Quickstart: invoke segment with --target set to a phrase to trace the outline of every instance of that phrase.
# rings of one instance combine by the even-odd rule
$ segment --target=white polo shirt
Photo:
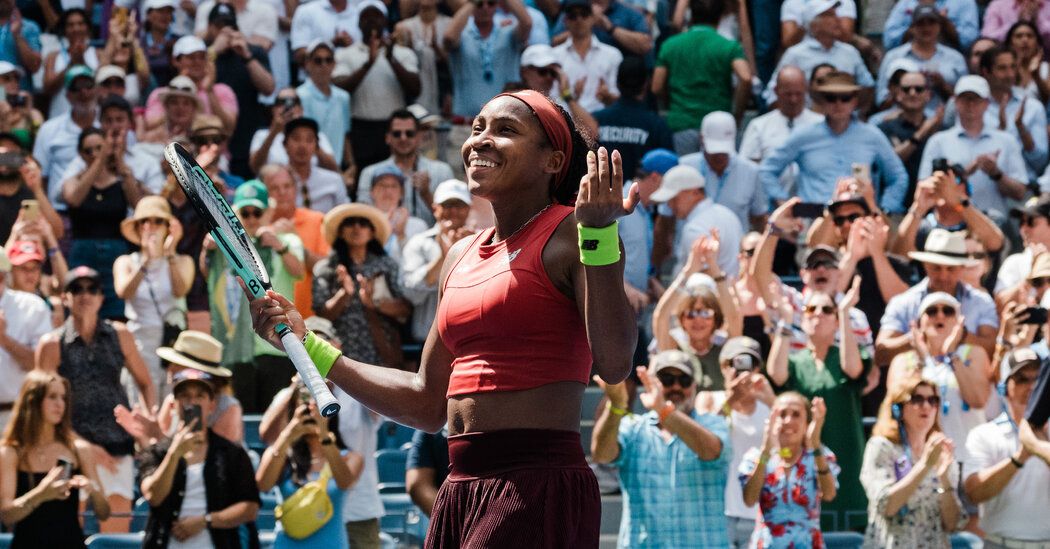
[[[135,178],[152,194],[159,194],[163,188],[166,178],[161,168],[160,161],[148,154],[138,147],[134,147],[125,152],[124,161],[131,170]],[[63,186],[69,181],[78,176],[88,167],[82,157],[78,154],[70,162],[62,176],[61,182]]]
[[[331,4],[330,0],[313,0],[298,4],[292,17],[290,33],[290,44],[293,51],[307,46],[315,39],[322,39],[331,42],[338,32],[347,32],[352,38],[355,43],[362,40],[361,32],[358,23],[358,11],[355,0],[348,2],[347,6],[342,12],[337,12]]]
[[[21,344],[34,349],[41,337],[52,330],[50,322],[50,311],[44,301],[36,295],[3,287],[0,291],[0,308],[3,312],[7,324],[6,335]],[[17,399],[26,373],[5,349],[0,348],[0,403],[12,403]]]
[[[1013,539],[1035,541],[1050,541],[1050,522],[1042,518],[1050,506],[1050,467],[1041,459],[1033,457],[1027,461],[1022,469],[1018,470],[1000,494],[980,504],[980,526],[985,532]],[[966,441],[968,461],[964,463],[964,478],[1007,459],[1015,453],[1019,447],[1017,435],[1007,415],[1003,413],[993,421],[980,425],[971,431]]]
[[[350,203],[342,176],[337,172],[314,166],[307,180],[304,183],[294,171],[290,170],[298,190],[297,197],[297,207],[304,207],[321,212],[326,212],[341,204]],[[309,205],[305,204],[304,197],[309,196]]]
[[[590,113],[606,107],[596,96],[602,79],[610,92],[619,96],[617,81],[618,69],[623,59],[623,55],[617,48],[603,43],[592,35],[590,48],[582,58],[573,46],[573,40],[570,38],[560,45],[553,48],[553,54],[558,60],[569,81],[574,86],[580,79],[586,79],[582,93],[578,99],[579,104]]]

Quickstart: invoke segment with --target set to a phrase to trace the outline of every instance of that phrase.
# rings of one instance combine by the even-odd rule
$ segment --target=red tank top
[[[544,212],[518,233],[499,243],[483,245],[492,239],[494,229],[489,229],[476,236],[453,267],[444,283],[443,294],[436,316],[440,338],[454,356],[447,397],[481,392],[525,390],[560,381],[588,382],[592,359],[583,322],[575,304],[556,288],[548,277],[542,261],[542,252],[551,234],[574,208],[555,205]]]

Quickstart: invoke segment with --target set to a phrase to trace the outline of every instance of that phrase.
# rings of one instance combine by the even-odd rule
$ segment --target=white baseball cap
[[[660,186],[649,198],[654,202],[667,202],[673,198],[682,191],[693,189],[703,189],[705,186],[705,181],[703,175],[696,169],[691,166],[679,165],[668,170],[663,176]]]
[[[308,55],[313,53],[317,49],[323,47],[334,53],[335,49],[332,43],[324,39],[320,38],[316,38],[307,45],[306,51]]]
[[[954,94],[958,96],[964,93],[973,93],[984,99],[990,99],[990,89],[988,83],[983,77],[975,75],[966,75],[959,78],[954,89]]]
[[[146,0],[144,7],[147,14],[150,10],[157,9],[161,9],[166,8],[177,9],[177,4],[175,0]]]
[[[837,8],[840,4],[840,0],[809,0],[806,4],[803,14],[803,25],[807,27],[816,17],[832,9]]]
[[[118,77],[123,80],[126,79],[126,72],[120,67],[113,65],[106,65],[99,68],[95,76],[95,83],[100,84],[113,77]]]
[[[456,179],[448,179],[438,185],[433,195],[433,202],[436,204],[443,204],[450,200],[458,200],[468,205],[472,204],[472,200],[467,183]]]
[[[20,76],[24,75],[22,69],[18,66],[11,63],[7,61],[0,61],[0,75],[8,74],[14,72]]]
[[[197,37],[192,35],[187,35],[177,40],[173,46],[172,55],[175,58],[185,55],[206,51],[207,47],[204,41]]]
[[[700,132],[701,134],[704,152],[712,154],[729,153],[735,153],[736,135],[736,122],[732,115],[723,111],[716,111],[708,114],[702,119]]]
[[[521,55],[520,62],[520,67],[546,67],[555,64],[559,64],[558,60],[555,56],[553,50],[549,45],[543,44],[535,44],[526,48]]]
[[[363,12],[366,8],[372,7],[377,9],[382,12],[383,16],[388,16],[388,11],[386,5],[382,2],[378,0],[365,0],[358,5],[357,10],[359,14]]]

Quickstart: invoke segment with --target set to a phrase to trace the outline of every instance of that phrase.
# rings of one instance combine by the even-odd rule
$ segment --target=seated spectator
[[[936,132],[941,131],[944,118],[944,105],[939,106],[932,115],[926,115],[926,108],[932,97],[932,79],[922,72],[910,71],[902,74],[893,97],[895,113],[887,116],[878,124],[878,128],[886,135],[905,168],[909,182],[906,206],[912,206],[908,199],[915,194],[915,183],[924,149],[929,138]]]
[[[597,136],[600,143],[611,150],[620,151],[623,172],[627,178],[637,175],[643,157],[647,152],[657,149],[673,149],[673,140],[671,132],[663,118],[645,103],[645,97],[649,88],[650,80],[643,58],[638,57],[628,57],[620,64],[617,74],[617,85],[621,94],[616,102],[593,113],[594,118],[599,128]]]
[[[395,168],[402,174],[402,206],[407,209],[407,213],[428,223],[434,223],[434,215],[431,209],[433,195],[439,183],[453,178],[453,172],[449,165],[439,160],[432,160],[421,154],[420,147],[422,138],[420,121],[408,110],[400,110],[393,113],[388,121],[385,139],[392,153],[390,157],[380,162],[366,167],[361,171],[357,191],[357,201],[366,204],[374,204],[372,184],[379,172]]]
[[[893,102],[900,90],[900,79],[908,72],[921,72],[917,63],[907,57],[903,57],[894,61],[887,69],[888,79],[886,83],[886,94],[884,100],[874,105],[873,110],[877,111],[868,117],[868,123],[877,126],[883,122],[896,116],[899,110]]]
[[[742,328],[742,321],[727,282],[726,273],[720,271],[717,260],[720,244],[715,229],[711,236],[701,235],[693,244],[686,264],[662,296],[653,313],[652,331],[657,351],[680,350],[686,353],[694,363],[697,387],[701,391],[721,391],[726,388],[719,363],[719,354],[727,338],[740,336]],[[713,291],[708,285],[690,285],[689,280],[699,273],[703,273],[712,279],[715,286]]]
[[[0,61],[0,85],[3,89],[6,97],[5,101],[0,102],[0,131],[12,134],[17,140],[20,147],[25,150],[32,149],[35,135],[44,121],[44,117],[33,105],[32,94],[20,89],[21,68],[6,61]]]
[[[736,255],[743,232],[738,219],[732,211],[707,196],[704,177],[694,167],[678,165],[672,168],[665,173],[658,189],[650,195],[650,201],[667,204],[676,219],[684,220],[677,236],[677,248],[674,254],[676,261],[675,272],[680,271],[686,264],[695,240],[704,235],[710,235],[713,229],[718,229],[719,243],[717,258],[717,266],[724,273],[734,273],[739,271]]]
[[[381,161],[389,152],[387,144],[380,138],[387,129],[387,123],[392,114],[406,106],[405,98],[417,96],[420,90],[419,66],[413,50],[392,42],[384,34],[388,24],[386,4],[377,0],[366,0],[357,7],[362,40],[347,47],[337,49],[335,55],[336,65],[332,75],[333,81],[352,96],[350,125],[353,129],[349,136],[355,161],[363,167]]]
[[[947,172],[936,171],[931,177],[921,181],[915,191],[915,196],[911,207],[899,226],[899,234],[894,247],[894,253],[904,255],[918,249],[923,249],[930,232],[936,228],[952,232],[963,232],[977,239],[987,251],[997,253],[1002,249],[1004,240],[1003,234],[993,221],[972,205],[967,191],[968,185],[964,175],[955,176],[955,169]]]
[[[921,72],[926,78],[931,94],[926,98],[929,105],[936,106],[953,95],[953,89],[957,80],[968,72],[964,57],[956,50],[944,44],[946,20],[934,4],[924,4],[919,6],[911,13],[910,32],[910,41],[887,51],[880,66],[876,88],[876,104],[881,105],[888,99],[892,99],[887,86],[891,73],[889,69],[897,60],[906,59],[916,64],[916,70],[911,72]]]
[[[177,3],[173,0],[149,0],[144,3],[145,16],[143,20],[143,28],[140,39],[140,45],[145,55],[151,79],[158,86],[166,86],[170,80],[179,73],[172,63],[173,48],[175,43],[179,38],[178,32],[173,24]]]
[[[128,76],[125,70],[115,65],[103,65],[96,73],[95,78],[99,91],[100,97],[106,97],[110,95],[116,95],[122,97],[130,103],[137,105],[141,103],[140,98],[129,89],[127,85],[127,81]]]
[[[1028,286],[1026,282],[1039,249],[1050,250],[1050,197],[1032,197],[1022,207],[1011,210],[1011,216],[1019,220],[1020,233],[1024,249],[1012,254],[1004,260],[997,274],[994,291],[996,302],[1001,306],[1011,301],[1023,302],[1027,299]]]
[[[748,102],[752,72],[740,43],[724,38],[715,30],[723,11],[723,4],[716,0],[696,0],[690,3],[693,29],[670,38],[661,45],[652,77],[651,90],[653,94],[666,100],[668,106],[667,123],[674,135],[675,151],[679,156],[700,151],[699,126],[704,116],[713,111],[732,112],[737,120],[741,119]]]
[[[750,232],[743,237],[737,255],[740,268],[737,279],[733,285],[737,303],[743,322],[743,335],[750,337],[758,342],[762,350],[762,356],[768,356],[771,345],[770,330],[775,324],[775,312],[772,307],[767,305],[762,297],[763,293],[759,287],[757,278],[751,264],[762,240],[762,234],[755,232]],[[792,268],[796,268],[793,257],[790,262]]]
[[[851,177],[853,166],[862,165],[882,174],[883,184],[878,192],[882,208],[889,213],[903,212],[908,180],[904,166],[887,138],[876,128],[860,121],[853,115],[857,108],[861,89],[852,76],[843,72],[831,72],[818,81],[815,89],[824,107],[825,123],[808,126],[792,133],[785,143],[764,159],[760,167],[760,177],[767,196],[779,202],[788,199],[788,194],[779,184],[779,177],[789,165],[797,162],[800,169],[796,193],[805,202],[829,203],[834,196],[835,182],[842,178]],[[836,155],[826,154],[831,150],[838,151]]]
[[[191,89],[184,84],[178,87],[189,89],[191,93],[195,93],[200,103],[200,112],[219,116],[228,132],[233,132],[238,116],[238,98],[228,84],[218,82],[216,64],[207,57],[208,47],[203,40],[194,36],[184,36],[177,40],[172,48],[172,64],[178,74],[190,78],[195,86]],[[166,123],[167,114],[163,100],[171,89],[169,81],[169,88],[155,88],[146,101],[145,129],[150,129]]]
[[[28,214],[23,207],[24,201],[36,201],[36,208],[39,212],[38,220],[47,224],[50,232],[60,238],[64,232],[63,223],[48,197],[48,191],[43,180],[39,164],[32,157],[22,156],[10,137],[5,144],[0,136],[0,155],[4,155],[8,160],[7,165],[0,164],[0,240],[8,244],[17,233],[18,224],[23,222],[30,223],[33,219],[27,219]],[[43,234],[41,228],[38,233]]]
[[[980,64],[981,74],[987,82],[990,90],[988,107],[984,112],[984,122],[987,127],[997,129],[1011,135],[1019,145],[1027,168],[1027,178],[1022,181],[1032,180],[1039,176],[1047,166],[1048,152],[1047,134],[1043,129],[1047,123],[1045,110],[1039,100],[1030,97],[1016,86],[1018,71],[1017,59],[1013,51],[1003,46],[995,46],[982,54]]]
[[[991,291],[991,285],[992,281],[988,275],[993,272],[993,257],[998,261],[998,253],[994,256],[990,255],[985,247],[979,240],[968,234],[966,241],[967,257],[975,262],[964,268],[961,278],[962,281],[976,288],[982,288],[987,291]]]
[[[358,25],[358,5],[352,5],[346,0],[323,0],[316,2],[307,2],[296,8],[291,18],[289,39],[294,61],[301,66],[305,63],[307,55],[306,48],[311,42],[317,39],[329,41],[337,48],[350,46],[351,44],[361,42],[363,38]]]
[[[847,512],[865,509],[866,505],[864,491],[858,480],[862,462],[864,439],[861,421],[861,397],[873,359],[861,352],[848,315],[859,299],[859,280],[855,277],[852,287],[838,303],[826,293],[810,293],[802,311],[801,328],[806,340],[805,348],[792,352],[791,339],[795,332],[786,320],[792,318],[793,310],[788,299],[782,298],[779,307],[780,320],[777,325],[767,366],[767,372],[775,389],[800,393],[805,396],[825,399],[830,412],[827,436],[828,446],[834,451],[842,472],[836,498],[825,509],[835,512],[839,524],[849,524]],[[745,501],[748,501],[748,490],[745,486]]]
[[[992,0],[987,6],[983,13],[983,24],[980,35],[1009,45],[1008,37],[1014,25],[1020,22],[1028,23],[1041,39],[1039,46],[1043,47],[1050,42],[1050,8],[1040,2],[1031,1],[997,0]]]
[[[71,107],[71,101],[63,94],[59,93],[64,86],[68,88],[71,74],[76,74],[77,67],[84,66],[93,71],[100,66],[97,50],[91,43],[91,25],[89,17],[84,9],[73,8],[62,10],[58,24],[58,33],[60,37],[60,45],[58,49],[48,54],[44,62],[42,94],[51,100],[47,119],[57,118],[69,112]]]
[[[613,463],[618,466],[625,506],[619,537],[621,545],[651,544],[674,545],[680,540],[688,540],[701,546],[722,547],[727,545],[724,497],[724,476],[729,457],[727,427],[724,418],[714,414],[700,414],[694,407],[696,392],[694,367],[691,358],[681,351],[671,350],[655,354],[648,369],[640,365],[636,370],[645,390],[638,397],[647,410],[647,414],[636,416],[627,411],[627,389],[624,383],[609,385],[596,376],[595,380],[610,399],[596,422],[591,447],[593,460],[598,463]],[[668,500],[676,502],[672,507],[665,504]]]
[[[294,368],[285,354],[266,343],[252,332],[247,300],[240,290],[238,278],[210,234],[204,239],[201,270],[207,278],[210,295],[211,333],[224,346],[222,364],[233,371],[233,384],[235,394],[247,413],[260,413],[284,385],[284,380],[292,376]],[[268,193],[265,186],[257,180],[250,180],[236,189],[232,206],[247,235],[253,242],[274,289],[284,295],[292,295],[294,282],[304,275],[302,241],[293,233],[277,233],[270,224]]]
[[[946,32],[957,36],[959,48],[964,50],[969,48],[978,39],[979,25],[978,11],[976,3],[966,0],[947,0],[943,2],[934,4],[946,19],[944,23]],[[901,0],[894,5],[886,21],[884,31],[882,36],[884,47],[889,50],[901,44],[909,27],[911,16],[917,10],[919,5],[926,3],[921,0]]]
[[[221,2],[226,4],[233,10],[223,10],[224,18],[233,15],[236,28],[242,33],[249,44],[259,47],[264,51],[269,51],[274,45],[278,37],[278,14],[271,5],[266,2],[257,0],[225,0]],[[196,7],[194,26],[194,34],[203,38],[207,33],[207,28],[212,19],[211,12],[220,2],[213,0],[205,0]]]
[[[1011,26],[1003,42],[1014,54],[1017,61],[1017,84],[1028,96],[1038,100],[1043,103],[1050,101],[1050,64],[1043,60],[1044,52],[1044,42],[1034,23],[1029,21],[1018,21]]]
[[[628,4],[619,0],[596,0],[592,3],[594,16],[594,36],[603,43],[617,48],[625,56],[635,55],[640,56],[648,56],[653,46],[653,39],[649,31],[649,27],[644,16]],[[563,3],[561,13],[551,33],[551,46],[558,46],[570,37],[567,28],[567,4]]]
[[[287,123],[304,117],[316,120],[304,114],[303,104],[297,90],[292,88],[286,88],[279,91],[271,108],[271,122],[268,128],[260,128],[255,131],[249,149],[251,154],[250,165],[254,171],[258,172],[267,164],[285,165],[289,163],[285,142],[287,135]],[[318,131],[318,148],[310,164],[332,171],[338,171],[338,165],[335,159],[335,152],[331,142],[326,134]]]
[[[314,268],[313,302],[315,313],[332,322],[344,345],[346,356],[365,363],[401,368],[401,358],[399,327],[410,315],[410,306],[403,296],[398,263],[388,256],[381,243],[388,241],[392,233],[387,214],[371,206],[360,204],[344,204],[325,214],[323,226],[326,241],[331,245],[331,253]]]
[[[700,134],[703,152],[686,155],[680,158],[680,164],[695,167],[705,178],[705,191],[714,197],[715,202],[726,206],[738,217],[741,227],[764,228],[769,203],[758,179],[758,165],[736,153],[736,122],[729,113],[717,111],[708,114],[702,119]]]
[[[128,319],[128,329],[135,338],[137,347],[145,362],[159,395],[165,395],[168,391],[167,376],[157,352],[159,346],[172,344],[177,333],[170,331],[186,329],[185,311],[181,310],[178,301],[188,293],[195,273],[194,258],[176,254],[176,247],[182,236],[182,226],[172,215],[167,200],[159,196],[148,196],[138,202],[132,217],[123,220],[120,225],[121,233],[130,243],[139,246],[140,250],[117,258],[112,268],[116,296],[125,301],[125,315]]]
[[[136,148],[141,148],[146,143],[156,143],[165,145],[177,137],[189,135],[193,121],[198,114],[204,114],[196,86],[190,77],[180,75],[171,79],[167,87],[162,89],[158,99],[163,108],[164,119],[162,123],[144,131],[140,135],[140,145]],[[156,150],[162,147],[154,146],[148,149],[156,156]]]
[[[226,160],[229,135],[220,119],[216,115],[198,114],[193,118],[193,122],[190,127],[189,138],[193,151],[201,154],[213,148],[216,154],[214,166],[205,166],[204,169],[217,169],[218,178],[221,179],[227,191],[237,188],[246,180],[229,172]]]
[[[563,5],[563,16],[569,35],[565,41],[553,48],[553,55],[573,88],[574,95],[581,106],[592,113],[613,103],[621,95],[617,86],[617,70],[624,57],[619,50],[598,40],[592,32],[595,25],[596,13],[592,8],[591,0],[568,0]]]
[[[967,437],[966,446],[969,460],[963,474],[967,496],[980,507],[980,528],[984,533],[985,547],[1000,548],[1021,544],[1050,544],[1050,525],[1041,520],[1031,520],[1032,510],[1043,509],[1050,505],[1050,492],[1039,488],[1050,484],[1050,467],[1041,459],[1031,459],[1032,455],[1024,445],[1020,444],[1017,425],[1025,421],[1025,408],[1033,393],[1042,361],[1031,348],[1021,347],[1009,352],[1004,372],[1004,410],[997,418],[974,428]]]
[[[418,429],[414,432],[407,458],[405,483],[407,491],[412,501],[429,517],[431,517],[438,490],[448,475],[449,460],[447,439],[448,432],[447,427],[433,434]]]
[[[406,179],[396,166],[384,166],[372,172],[372,180],[370,194],[370,202],[387,216],[391,229],[390,237],[384,244],[388,254],[397,262],[401,262],[401,249],[409,239],[427,229],[426,221],[411,215],[403,205],[404,201],[403,188]]]
[[[59,281],[63,280],[68,268],[53,236],[48,232],[45,237],[50,244],[46,248],[55,252],[49,257],[45,256],[44,249],[34,235],[24,235],[33,239],[13,241],[7,249],[7,256],[11,264],[10,286],[12,290],[35,295],[43,300],[50,313],[52,329],[61,326],[65,319],[65,311],[61,301]],[[44,274],[44,259],[50,259],[52,274]],[[34,344],[22,347],[30,351],[35,348]],[[31,309],[35,313],[36,306],[19,305]],[[0,424],[6,423],[0,418]],[[46,332],[41,331],[40,335]]]
[[[805,0],[785,0],[780,7],[780,33],[781,47],[785,50],[805,39],[806,29],[804,24],[806,7],[809,2]],[[842,0],[835,8],[835,13],[839,26],[838,32],[839,40],[846,42],[852,42],[857,18],[857,9],[854,0]]]
[[[121,19],[115,17],[109,21],[109,31],[103,51],[98,54],[99,65],[96,69],[96,83],[105,88],[104,83],[114,74],[113,67],[121,71],[123,89],[119,91],[108,90],[103,93],[115,93],[124,97],[130,103],[137,106],[142,104],[142,99],[150,84],[150,74],[145,55],[137,38],[139,33],[137,21],[132,17],[125,18],[122,25]]]
[[[254,522],[261,503],[249,456],[243,448],[227,440],[200,424],[201,418],[211,415],[215,406],[215,398],[208,374],[190,369],[181,372],[173,378],[173,392],[184,415],[176,434],[153,445],[142,452],[140,470],[142,494],[151,507],[145,530],[144,545],[172,545],[172,540],[186,546],[223,547],[241,547],[240,526],[248,523],[248,547],[258,546]],[[186,416],[190,414],[194,415],[187,425]]]
[[[256,475],[259,491],[266,492],[277,486],[286,500],[291,497],[308,482],[321,480],[327,496],[332,503],[332,514],[315,532],[304,538],[293,538],[282,530],[278,532],[274,547],[347,547],[349,543],[342,519],[346,491],[358,480],[365,465],[360,453],[349,450],[339,433],[337,416],[330,418],[322,417],[306,388],[300,384],[296,389],[296,395],[291,399],[286,412],[290,419],[275,442],[262,456]]]
[[[78,438],[71,426],[71,389],[69,381],[53,373],[33,371],[26,376],[13,410],[11,423],[5,430],[0,447],[0,517],[6,527],[13,529],[12,547],[84,547],[84,535],[78,515],[81,495],[89,502],[96,517],[104,522],[109,516],[110,510],[96,472],[96,455],[88,443]]]
[[[42,299],[28,292],[17,289],[15,283],[18,277],[12,273],[13,268],[12,263],[8,258],[10,252],[19,250],[16,244],[0,257],[0,311],[3,319],[2,334],[5,345],[0,346],[0,396],[0,428],[7,427],[12,415],[12,411],[18,398],[18,391],[28,371],[32,370],[34,365],[34,351],[39,340],[51,330],[47,305]]]
[[[965,522],[966,517],[956,496],[957,468],[953,458],[954,442],[939,430],[938,419],[940,414],[941,398],[934,383],[926,380],[915,380],[891,391],[881,405],[872,436],[865,448],[861,480],[869,500],[866,545],[883,547],[896,546],[928,547],[949,545],[949,533]]]
[[[157,403],[154,386],[132,336],[125,325],[99,318],[99,312],[103,301],[101,279],[98,272],[82,266],[69,271],[64,282],[63,300],[72,315],[63,326],[41,338],[35,353],[35,369],[64,376],[77,390],[71,397],[72,427],[79,437],[88,442],[101,467],[98,473],[103,494],[107,497],[110,509],[118,515],[101,524],[102,532],[127,531],[133,497],[134,467],[133,461],[134,441],[114,420],[113,411],[117,405],[128,406],[128,394],[121,382],[121,375],[125,369],[133,381],[143,410],[153,410]]]
[[[31,84],[27,76],[36,73],[42,65],[40,36],[42,28],[31,18],[24,18],[22,13],[17,9],[14,1],[8,0],[0,3],[0,25],[9,31],[0,45],[0,60],[8,62],[22,69],[22,89],[31,89]],[[51,8],[50,12],[53,20],[49,20],[47,25],[49,29],[54,26],[58,18]]]
[[[326,212],[338,205],[349,202],[346,187],[339,173],[312,164],[318,153],[320,135],[318,122],[308,118],[298,118],[286,123],[284,131],[284,146],[288,154],[288,170],[291,174],[299,191],[297,200],[299,205],[321,212]]]
[[[340,170],[345,164],[354,169],[355,163],[346,136],[351,127],[351,99],[347,92],[333,85],[332,77],[335,64],[334,49],[330,43],[316,39],[307,47],[307,60],[305,68],[307,76],[303,84],[294,90],[302,108],[300,113],[292,118],[303,116],[318,121],[321,128],[320,134],[328,140],[334,163],[329,169]],[[251,147],[253,154],[256,147]],[[251,167],[255,168],[254,161]]]
[[[439,11],[439,2],[435,0],[422,0],[417,3],[418,12],[414,15],[402,12],[403,19],[395,24],[393,35],[395,40],[414,51],[418,60],[419,69],[420,89],[416,102],[430,112],[441,112],[444,100],[451,91],[448,76],[448,54],[442,43],[442,39],[451,21],[451,17]]]
[[[67,207],[62,195],[63,191],[63,183],[68,165],[77,158],[79,139],[83,131],[96,125],[100,113],[98,109],[96,90],[93,71],[85,66],[79,65],[66,70],[65,93],[72,107],[66,114],[46,120],[37,133],[32,155],[40,165],[41,172],[46,179],[47,198],[56,211],[65,212]]]
[[[465,227],[472,200],[467,184],[458,180],[450,179],[441,183],[433,196],[433,205],[436,221],[431,228],[410,238],[401,252],[402,282],[405,296],[413,305],[411,335],[418,342],[425,341],[433,323],[438,301],[440,274],[449,251],[456,242],[473,234],[471,230]]]
[[[787,392],[778,396],[774,402],[770,418],[766,423],[761,446],[749,448],[736,471],[743,491],[744,504],[759,506],[755,530],[751,538],[751,545],[779,549],[802,546],[819,548],[824,544],[820,525],[821,503],[833,501],[837,495],[840,470],[835,453],[821,443],[821,434],[827,411],[822,398],[816,397],[811,405],[809,399],[796,392]],[[780,497],[791,491],[790,496]]]

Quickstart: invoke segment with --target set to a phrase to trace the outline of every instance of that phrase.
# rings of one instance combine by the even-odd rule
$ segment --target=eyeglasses
[[[103,293],[101,287],[95,284],[78,284],[69,289],[69,292],[74,295],[79,295],[85,293],[93,295],[100,295]]]
[[[821,93],[820,96],[824,102],[829,103],[836,103],[834,102],[846,103],[856,98],[856,94]]]
[[[144,218],[138,221],[139,225],[143,225],[147,224],[167,226],[169,223],[167,219],[159,217],[152,217],[148,218]]]
[[[690,319],[697,319],[695,318],[708,319],[715,317],[715,313],[712,309],[705,308],[701,309],[694,309],[684,312],[683,316]]]
[[[975,260],[983,260],[988,258],[988,254],[984,252],[973,252],[969,254],[969,258]]]
[[[556,70],[551,68],[537,68],[536,70],[538,74],[542,77],[551,78],[555,78],[559,75]]]
[[[348,217],[341,223],[341,227],[350,227],[354,226],[367,227],[371,228],[372,224],[369,220],[359,217]]]
[[[566,11],[565,18],[569,20],[583,19],[593,14],[589,11],[580,10]]]
[[[936,408],[940,406],[941,398],[936,395],[925,396],[917,394],[913,394],[908,401],[911,405],[920,406],[925,403],[930,405],[931,407]]]
[[[822,314],[827,315],[831,315],[835,313],[835,307],[831,305],[824,305],[820,306],[814,305],[806,305],[803,310],[805,314],[810,315],[816,315],[818,311]]]
[[[392,130],[388,133],[394,138],[397,139],[406,138],[410,139],[415,137],[417,133],[416,130]]]
[[[1034,228],[1038,219],[1042,218],[1037,216],[1035,217],[1023,216],[1021,220],[1021,226],[1025,226],[1029,228]]]
[[[113,77],[105,80],[101,84],[102,86],[107,88],[114,87],[126,87],[125,81],[121,78],[117,77]]]
[[[1035,278],[1030,280],[1030,284],[1035,288],[1041,288],[1049,283],[1050,283],[1050,278],[1044,277]]]
[[[956,313],[956,309],[954,307],[947,305],[932,305],[923,312],[928,316],[933,316],[939,313],[946,317],[954,317]]]
[[[923,93],[927,90],[927,86],[901,86],[900,88],[904,93],[911,94],[919,94]]]
[[[810,270],[815,270],[822,267],[829,270],[838,268],[838,264],[830,259],[824,259],[822,260],[815,260],[805,265],[805,269]]]
[[[312,63],[323,65],[334,64],[334,57],[329,57],[314,57],[310,59]]]
[[[191,142],[195,145],[199,147],[210,145],[218,145],[224,142],[226,138],[222,135],[214,134],[212,135],[203,135],[191,137]]]
[[[832,217],[833,223],[837,226],[842,226],[848,222],[852,223],[861,218],[866,216],[864,214],[854,213],[855,214],[843,215],[837,215]]]
[[[240,210],[240,215],[245,218],[261,218],[264,212],[261,209],[252,207],[245,207]]]
[[[666,372],[661,372],[657,374],[657,378],[664,387],[670,387],[677,383],[680,387],[685,388],[691,387],[694,381],[693,377],[687,374],[674,374]]]

